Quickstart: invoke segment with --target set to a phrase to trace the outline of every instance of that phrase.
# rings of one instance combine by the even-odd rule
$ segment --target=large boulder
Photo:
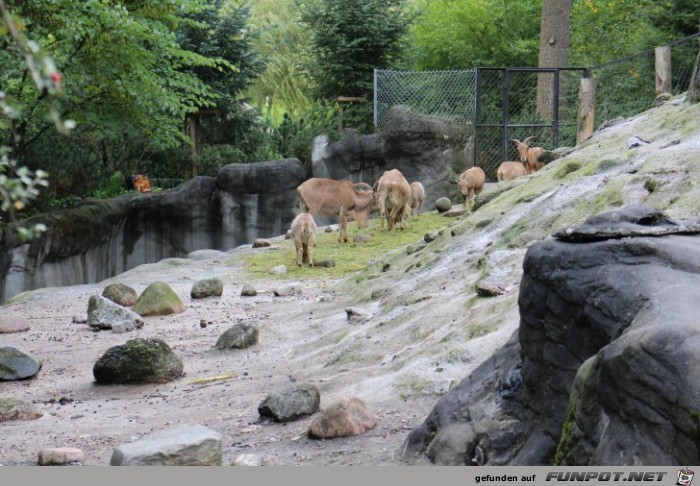
[[[700,239],[698,221],[674,222],[658,211],[638,205],[599,215],[579,226],[556,232],[557,237],[532,244],[525,257],[519,298],[520,328],[503,348],[439,401],[424,423],[412,431],[403,447],[405,460],[430,451],[433,458],[451,463],[463,456],[481,459],[483,465],[614,465],[691,464],[700,461],[700,423],[700,359],[697,352],[700,341],[700,328],[697,324],[697,297],[700,293]],[[460,444],[456,457],[449,444]],[[464,422],[470,427],[455,427]]]
[[[11,420],[21,420],[19,421],[34,420],[43,416],[43,413],[36,408],[33,404],[15,398],[7,397],[0,397],[0,423]]]
[[[320,394],[318,388],[311,384],[303,384],[287,390],[269,395],[262,401],[258,407],[258,411],[261,417],[268,417],[279,422],[285,422],[294,420],[303,416],[312,414],[319,410],[320,402]]]
[[[36,375],[42,366],[41,360],[30,353],[22,350],[13,346],[0,346],[0,381],[8,381],[25,379]]]
[[[103,291],[102,296],[121,306],[130,307],[134,305],[138,298],[138,294],[134,289],[123,283],[115,283],[113,284],[109,284]]]
[[[146,339],[139,338],[128,341],[124,344],[110,348],[100,357],[93,367],[93,375],[98,384],[128,384],[151,383],[163,383],[171,381],[181,376],[183,372],[183,363],[180,359],[163,340],[155,338]]]
[[[351,396],[342,398],[331,405],[312,421],[309,427],[308,436],[315,439],[329,439],[354,436],[362,434],[376,427],[376,416],[368,410],[364,401],[356,397]]]
[[[222,441],[219,433],[202,425],[183,425],[176,427],[156,432],[140,440],[121,445],[114,449],[110,462],[110,466],[222,466]]]
[[[257,321],[250,321],[252,322],[235,324],[221,335],[220,335],[215,344],[216,348],[221,350],[234,349],[243,349],[257,344],[259,333],[258,325]]]
[[[168,315],[183,312],[187,308],[180,298],[169,285],[163,282],[156,281],[150,284],[142,293],[139,298],[133,306],[132,310],[142,316],[161,315]]]
[[[107,298],[96,295],[91,295],[88,302],[87,322],[90,327],[101,330],[106,329],[110,329],[123,323],[127,323],[130,328],[140,328],[144,325],[140,315],[135,312],[120,305]]]
[[[220,297],[223,293],[223,282],[217,278],[209,278],[197,281],[193,286],[191,290],[191,298],[195,299],[199,299],[214,296]]]

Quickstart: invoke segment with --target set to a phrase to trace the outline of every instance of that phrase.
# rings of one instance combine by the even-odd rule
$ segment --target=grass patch
[[[296,266],[296,255],[293,240],[282,240],[275,243],[275,248],[242,257],[247,272],[256,277],[287,279],[301,279],[325,277],[338,278],[367,267],[370,261],[379,259],[391,251],[423,239],[426,233],[444,228],[453,222],[434,211],[429,211],[407,221],[407,228],[403,231],[395,229],[390,232],[386,230],[386,224],[382,231],[379,218],[371,220],[368,228],[358,230],[355,221],[348,224],[348,236],[351,241],[341,244],[337,241],[338,232],[327,233],[319,229],[314,250],[314,261],[331,260],[335,262],[335,267],[319,267],[311,268],[306,264],[300,268]],[[372,237],[368,243],[356,243],[352,240],[357,233],[368,234]],[[287,273],[277,276],[270,275],[269,270],[280,265],[287,265]]]

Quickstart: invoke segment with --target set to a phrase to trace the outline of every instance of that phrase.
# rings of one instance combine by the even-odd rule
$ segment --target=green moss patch
[[[307,265],[296,267],[296,255],[293,240],[284,240],[274,243],[277,249],[240,257],[245,263],[246,270],[253,276],[258,277],[282,279],[301,279],[325,277],[332,278],[342,277],[350,273],[366,268],[370,261],[377,260],[393,250],[422,240],[426,233],[444,228],[454,223],[435,211],[430,211],[408,220],[406,229],[388,231],[385,223],[383,231],[379,219],[372,219],[368,228],[358,230],[355,222],[351,222],[348,227],[349,242],[341,244],[337,240],[338,232],[327,233],[320,229],[317,235],[314,251],[314,260],[335,260],[335,267],[318,267],[312,268]],[[366,243],[352,242],[354,235],[359,233],[368,234],[372,238]],[[287,265],[287,273],[280,275],[270,275],[269,270],[280,265]],[[234,264],[237,259],[228,261],[227,264]]]

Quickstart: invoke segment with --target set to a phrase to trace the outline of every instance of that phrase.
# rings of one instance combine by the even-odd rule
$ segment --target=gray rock
[[[11,420],[21,420],[19,421],[34,420],[43,416],[43,413],[36,408],[33,404],[18,399],[5,397],[0,397],[0,423]]]
[[[42,365],[41,360],[29,353],[21,350],[13,346],[0,346],[0,380],[9,381],[29,378],[37,374]]]
[[[169,285],[163,282],[156,281],[148,285],[132,308],[134,312],[136,312],[142,316],[162,315],[166,315],[178,313],[185,311],[186,307],[180,298]]]
[[[134,324],[128,321],[124,321],[120,323],[114,323],[112,326],[112,332],[115,333],[119,334],[134,330],[135,328]]]
[[[614,238],[622,238],[636,236],[660,236],[672,234],[700,234],[700,220],[680,222],[671,220],[661,211],[637,203],[618,210],[605,212],[590,218],[580,225],[563,229],[554,233],[554,237],[564,241],[595,241]]]
[[[309,384],[304,384],[278,393],[274,393],[268,396],[262,401],[258,407],[258,412],[261,417],[268,417],[280,422],[285,422],[295,420],[303,416],[312,414],[319,410],[320,402],[320,394],[316,386]]]
[[[223,293],[223,282],[217,278],[209,278],[198,281],[194,284],[191,290],[191,296],[193,299],[197,299],[215,296],[220,297]]]
[[[350,323],[355,324],[360,324],[366,322],[370,319],[370,316],[365,313],[354,308],[346,308],[345,310],[347,319]]]
[[[50,448],[42,449],[38,454],[38,465],[42,466],[49,465],[61,465],[73,463],[79,463],[85,460],[85,455],[82,449],[65,447],[61,447],[57,448]]]
[[[138,293],[133,288],[121,283],[115,283],[107,286],[103,291],[102,296],[121,306],[130,307],[134,305],[138,298]]]
[[[697,325],[697,297],[700,293],[700,236],[688,230],[692,223],[669,220],[664,214],[649,208],[633,206],[595,216],[565,235],[581,239],[548,239],[532,243],[525,256],[519,297],[520,325],[506,345],[481,365],[438,402],[422,425],[411,431],[402,450],[404,460],[425,454],[434,437],[455,422],[469,422],[478,437],[478,455],[486,465],[524,465],[559,464],[563,466],[601,464],[690,464],[700,458],[700,445],[697,441],[697,405],[700,395],[700,365],[696,343],[700,343],[700,329]]]
[[[347,397],[336,402],[323,411],[321,415],[315,418],[310,425],[308,434],[310,438],[319,439],[328,439],[360,435],[376,427],[376,417],[367,408],[365,403],[357,397]]]
[[[118,304],[107,298],[97,295],[93,295],[89,298],[87,314],[87,324],[91,327],[97,329],[111,329],[115,324],[120,325],[124,322],[128,322],[135,328],[139,328],[143,326],[143,320],[139,314]]]
[[[450,210],[452,207],[452,203],[450,199],[446,197],[440,197],[435,201],[435,205],[437,210],[439,213],[443,213]]]
[[[424,242],[429,243],[437,239],[440,234],[440,233],[436,231],[432,231],[427,233],[424,235]]]
[[[495,281],[486,279],[481,281],[477,282],[475,286],[475,291],[480,295],[486,297],[493,297],[501,295],[506,291],[502,283]]]
[[[8,316],[4,317],[0,316],[0,334],[22,332],[26,331],[30,329],[29,321],[22,317],[12,317]]]
[[[284,265],[280,265],[271,269],[269,273],[272,275],[282,275],[287,273],[287,267]]]
[[[249,347],[258,343],[258,336],[259,332],[258,328],[257,321],[253,321],[249,323],[236,324],[223,333],[218,339],[215,345],[216,348],[224,350],[234,348],[241,349]]]
[[[273,290],[273,294],[278,297],[282,297],[296,295],[300,294],[302,291],[300,287],[296,285],[289,285],[284,287],[276,288]]]
[[[335,267],[335,260],[333,259],[325,259],[323,260],[315,260],[314,262],[314,266],[317,267],[330,268]]]
[[[266,239],[258,238],[252,243],[252,247],[255,248],[264,248],[272,246],[270,240]]]
[[[128,341],[124,344],[110,348],[100,357],[93,367],[93,375],[98,384],[127,384],[150,383],[163,383],[171,381],[181,376],[183,372],[183,364],[181,360],[163,340],[155,338],[145,339],[138,338]]]
[[[251,284],[244,284],[244,285],[241,291],[241,296],[255,296],[257,295],[257,291],[253,285]]]
[[[141,440],[121,445],[114,449],[110,462],[110,466],[222,466],[222,442],[219,433],[202,425],[184,425],[178,427],[159,431]]]
[[[425,241],[420,241],[415,243],[411,244],[406,247],[406,253],[409,255],[416,253],[424,249],[426,245]]]
[[[261,457],[257,455],[251,454],[240,454],[234,459],[231,465],[234,466],[263,466],[263,461]]]
[[[445,466],[458,466],[471,465],[477,443],[477,437],[471,424],[466,422],[456,422],[441,429],[431,442],[427,449],[426,453],[433,463]]]

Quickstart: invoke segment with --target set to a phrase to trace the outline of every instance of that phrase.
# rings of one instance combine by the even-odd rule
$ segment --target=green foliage
[[[121,172],[117,171],[112,174],[104,185],[98,189],[94,191],[93,196],[102,199],[110,199],[129,192],[131,191],[126,188],[125,181],[125,177]]]
[[[36,0],[16,4],[15,12],[38,40],[63,76],[63,88],[66,95],[60,108],[64,116],[71,116],[78,122],[78,134],[96,139],[118,139],[125,130],[145,134],[156,147],[174,146],[181,137],[181,123],[185,114],[201,106],[212,106],[215,99],[215,93],[186,69],[201,66],[231,68],[224,59],[210,58],[182,49],[176,41],[175,31],[183,20],[182,16],[202,10],[205,0],[146,0],[138,2],[116,3],[93,0]],[[21,141],[16,149],[16,156],[22,158],[25,147],[31,144],[47,130],[46,114],[41,105],[42,92],[31,85],[24,75],[24,68],[11,53],[0,54],[0,80],[25,108],[14,127]]]
[[[401,49],[401,40],[408,27],[408,18],[406,14],[406,0],[365,0],[361,3],[350,0],[297,0],[303,25],[307,26],[312,39],[314,60],[311,70],[316,84],[316,96],[321,99],[334,100],[340,96],[363,97],[371,101],[373,90],[373,69],[387,68],[400,57]]]
[[[659,46],[698,31],[698,16],[700,12],[695,1],[689,0],[581,0],[572,2],[571,19],[571,63],[581,65],[597,65],[641,51]]]
[[[264,59],[265,69],[252,85],[247,92],[267,118],[277,123],[281,122],[284,113],[299,115],[308,109],[311,104],[311,96],[313,89],[313,83],[308,68],[311,63],[311,38],[300,22],[300,14],[294,0],[258,0],[254,3],[249,27],[259,33],[253,41],[255,48]]]
[[[414,20],[408,36],[409,47],[404,54],[404,63],[407,68],[421,70],[460,69],[495,66],[536,66],[538,61],[538,46],[541,0],[466,0],[458,2],[451,0],[417,0],[412,4]]]
[[[337,137],[337,107],[332,104],[321,102],[312,105],[304,112],[298,116],[286,116],[277,132],[280,154],[286,158],[297,158],[308,168],[311,164],[311,153],[313,141],[315,137],[325,133],[332,139]]]

